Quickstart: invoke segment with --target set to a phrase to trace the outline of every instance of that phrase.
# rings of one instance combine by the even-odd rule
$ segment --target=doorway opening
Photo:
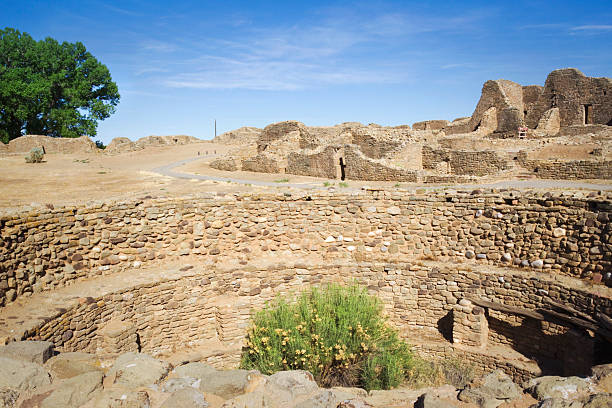
[[[584,104],[586,105],[583,105],[584,109],[584,123],[585,125],[592,124],[593,114],[592,109],[592,105],[588,104]]]
[[[340,157],[339,160],[340,171],[341,181],[344,181],[346,176],[345,172],[345,168],[346,166],[342,157]]]

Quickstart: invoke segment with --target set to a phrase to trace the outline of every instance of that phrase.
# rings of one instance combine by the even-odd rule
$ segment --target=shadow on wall
[[[486,311],[490,330],[489,339],[493,336],[500,338],[509,343],[512,348],[526,357],[535,361],[542,371],[542,375],[590,375],[592,365],[612,362],[612,352],[606,340],[592,337],[582,329],[567,328],[565,333],[551,334],[545,328],[542,321],[526,317],[522,318],[520,325],[514,325],[491,316]],[[608,350],[605,352],[596,352],[600,350]]]

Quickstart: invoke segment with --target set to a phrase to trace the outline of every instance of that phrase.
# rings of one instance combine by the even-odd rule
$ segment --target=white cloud
[[[612,25],[579,25],[581,26],[576,26],[571,28],[572,31],[612,31]]]

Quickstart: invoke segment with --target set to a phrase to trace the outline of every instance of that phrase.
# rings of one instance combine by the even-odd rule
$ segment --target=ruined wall
[[[563,180],[576,179],[593,179],[608,180],[612,179],[612,161],[598,160],[569,160],[564,161],[556,160],[531,160],[527,158],[527,153],[521,150],[517,156],[518,161],[520,165],[529,171],[534,173],[538,178],[547,179],[559,179]]]
[[[531,365],[531,371],[520,369],[526,362],[511,355],[488,358],[489,349],[502,345],[512,345],[534,360],[553,355],[562,366],[567,355],[562,351],[575,340],[568,327],[546,323],[542,326],[522,325],[512,333],[502,325],[512,326],[516,321],[515,316],[489,313],[488,345],[482,348],[469,346],[464,342],[452,346],[443,339],[454,336],[455,327],[448,323],[457,311],[459,301],[467,296],[489,299],[524,308],[548,307],[547,300],[570,302],[582,311],[592,314],[596,310],[612,312],[612,301],[586,288],[572,288],[569,281],[560,282],[546,276],[507,270],[473,269],[467,265],[441,265],[434,263],[359,263],[331,262],[324,265],[285,265],[281,263],[264,267],[196,268],[186,276],[173,280],[165,280],[129,288],[88,300],[27,331],[22,338],[51,340],[60,351],[81,351],[98,352],[103,348],[105,326],[114,321],[128,322],[135,328],[143,352],[158,354],[215,341],[231,349],[224,362],[237,363],[241,345],[252,310],[257,310],[277,295],[299,292],[308,286],[331,282],[349,283],[356,280],[381,299],[393,325],[399,329],[401,334],[426,353],[437,357],[469,354],[478,367],[484,370],[503,368],[520,378],[546,373],[560,373],[559,368],[548,364]],[[585,359],[593,357],[583,353]],[[124,344],[122,348],[136,345]]]
[[[345,170],[347,179],[358,180],[381,181],[413,182],[417,181],[416,171],[392,167],[383,163],[375,161],[364,156],[354,147],[346,146],[344,149],[344,161],[346,165]]]
[[[579,198],[544,196],[514,196],[510,193],[417,195],[401,193],[365,193],[351,195],[316,194],[293,197],[271,195],[219,198],[218,197],[136,201],[100,204],[84,207],[69,207],[50,210],[45,208],[0,217],[0,303],[4,304],[24,295],[66,285],[75,280],[130,268],[133,263],[184,255],[209,256],[240,254],[275,254],[286,250],[296,254],[323,256],[347,256],[357,259],[381,260],[395,258],[433,257],[443,260],[471,259],[483,263],[531,267],[600,281],[612,268],[610,197]]]
[[[299,148],[315,148],[317,144],[316,138],[311,134],[303,123],[295,121],[284,121],[266,126],[257,139],[257,152],[264,152],[270,145],[282,139],[289,137],[294,137],[298,140]]]
[[[547,77],[543,91],[537,102],[530,111],[528,115],[528,123],[536,123],[546,110],[555,107],[559,108],[561,127],[589,124],[600,124],[612,126],[612,80],[608,78],[597,78],[587,77],[577,69],[569,68],[552,71]],[[589,106],[589,117],[585,119],[585,105]]]
[[[455,175],[483,176],[499,173],[510,168],[508,161],[499,157],[495,151],[465,151],[446,149],[437,149],[435,150],[428,146],[424,146],[422,150],[422,161],[424,169],[437,169],[439,164],[443,162],[449,163],[451,173]]]
[[[277,173],[281,172],[278,161],[274,158],[265,154],[260,153],[253,157],[246,159],[241,162],[241,167],[243,171],[259,172],[266,173]]]
[[[449,125],[451,123],[447,120],[429,120],[427,121],[417,122],[412,125],[413,130],[440,130]]]
[[[314,153],[298,152],[291,152],[287,158],[288,162],[286,173],[291,174],[318,177],[336,179],[336,171],[338,164],[335,159],[336,153],[336,149],[330,146],[329,146],[319,152]]]
[[[216,169],[224,171],[239,171],[236,158],[231,156],[226,157],[222,157],[214,160],[210,163],[210,167]]]

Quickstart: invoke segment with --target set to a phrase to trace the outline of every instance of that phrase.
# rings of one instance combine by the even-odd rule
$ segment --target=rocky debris
[[[592,369],[592,374],[594,378],[597,382],[598,387],[603,391],[608,393],[612,393],[612,364],[604,364],[602,365],[594,366]]]
[[[583,408],[612,408],[612,393],[601,393],[597,394],[591,395],[585,403]]]
[[[51,358],[46,362],[45,366],[49,371],[53,379],[65,379],[74,377],[92,371],[102,371],[100,360],[95,355],[86,353],[76,352],[67,352],[65,353],[61,353]]]
[[[102,390],[102,385],[103,373],[93,371],[84,374],[78,375],[69,379],[62,383],[46,398],[42,401],[41,408],[54,408],[58,407],[77,408],[91,399]]]
[[[262,129],[254,127],[242,127],[237,129],[223,133],[215,137],[212,141],[214,143],[230,145],[242,145],[251,144],[255,144],[262,131]]]
[[[459,393],[459,400],[470,403],[474,403],[483,408],[494,408],[503,403],[508,402],[521,397],[523,393],[521,389],[516,385],[508,375],[501,370],[495,370],[495,371],[475,381]]]
[[[15,392],[19,394],[36,390],[38,388],[50,384],[51,382],[49,373],[42,367],[38,364],[29,362],[0,357],[0,388],[4,395],[14,395]]]
[[[110,143],[105,147],[105,153],[111,154],[120,153],[135,151],[141,149],[132,141],[126,137],[118,137],[112,139]]]
[[[121,385],[125,387],[132,388],[150,386],[156,384],[169,373],[170,367],[168,363],[158,360],[146,354],[129,352],[119,356],[107,374],[107,377],[113,378],[113,383]]]
[[[542,377],[534,378],[527,383],[525,389],[533,395],[537,400],[542,400],[554,398],[567,400],[576,399],[589,393],[591,388],[588,382],[584,379],[577,377],[544,376]]]
[[[53,343],[46,341],[16,341],[0,347],[0,356],[22,361],[30,362],[40,364],[44,364],[53,354]]]
[[[17,390],[8,388],[0,388],[0,408],[10,408],[14,407],[19,397],[19,393]]]
[[[161,406],[161,408],[174,408],[178,407],[185,408],[207,408],[209,405],[204,395],[196,389],[189,387],[185,388],[182,388],[175,391],[167,398]]]
[[[150,399],[148,393],[144,390],[132,390],[120,387],[114,386],[103,391],[93,400],[93,408],[150,408]]]

